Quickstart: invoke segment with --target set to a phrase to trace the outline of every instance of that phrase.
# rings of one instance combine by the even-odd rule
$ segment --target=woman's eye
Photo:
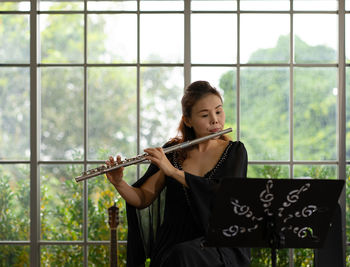
[[[207,117],[209,115],[205,114],[203,115],[201,116],[203,117]]]

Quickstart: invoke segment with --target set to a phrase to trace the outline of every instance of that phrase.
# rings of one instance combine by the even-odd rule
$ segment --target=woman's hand
[[[112,170],[106,173],[106,175],[108,179],[113,185],[117,187],[123,179],[123,173],[124,167],[123,167]],[[121,163],[121,159],[120,155],[117,155],[116,160],[118,161],[116,162],[112,156],[109,157],[109,160],[106,161],[106,165],[109,167],[116,165],[118,163],[119,164]]]
[[[163,171],[166,176],[173,176],[174,174],[177,170],[170,162],[166,156],[162,148],[160,147],[156,148],[148,148],[143,151],[148,154],[145,158],[149,160],[156,165]]]

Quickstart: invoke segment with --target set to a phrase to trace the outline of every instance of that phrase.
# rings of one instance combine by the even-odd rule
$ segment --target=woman
[[[162,148],[150,148],[143,150],[148,154],[146,158],[152,162],[144,176],[133,186],[128,185],[123,179],[123,167],[107,173],[107,177],[127,203],[128,223],[128,239],[127,262],[128,266],[143,266],[145,259],[150,256],[152,267],[209,266],[245,266],[249,264],[249,250],[240,248],[207,247],[203,246],[205,232],[208,224],[210,204],[221,178],[226,176],[235,177],[246,177],[247,165],[247,155],[244,145],[240,142],[232,142],[227,136],[221,136],[184,149],[165,154]],[[205,81],[197,81],[188,86],[182,99],[182,110],[183,114],[179,127],[179,137],[173,139],[164,146],[171,146],[177,143],[205,136],[223,130],[225,122],[225,116],[222,99],[218,91]],[[108,166],[116,164],[112,156],[105,162]],[[152,204],[152,208],[144,215],[140,210]],[[121,158],[117,155],[117,162],[121,163]],[[165,201],[160,200],[165,193]]]

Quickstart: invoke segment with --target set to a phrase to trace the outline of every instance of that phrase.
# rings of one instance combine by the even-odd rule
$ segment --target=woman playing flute
[[[203,243],[208,224],[210,209],[210,203],[222,177],[246,177],[247,167],[247,153],[243,143],[231,141],[227,136],[223,135],[190,147],[165,154],[162,148],[150,148],[143,150],[148,154],[146,158],[152,162],[143,177],[130,187],[123,179],[123,167],[107,173],[107,177],[126,202],[128,223],[127,267],[144,266],[145,258],[151,258],[150,267],[206,267],[232,267],[249,265],[249,249],[221,247],[204,247]],[[197,81],[189,85],[186,89],[181,102],[183,115],[179,125],[179,135],[167,143],[164,147],[206,136],[224,129],[225,117],[222,98],[219,92],[206,81]],[[109,167],[117,164],[111,156],[106,162]],[[141,210],[152,205],[147,213]],[[115,160],[120,163],[122,158],[118,155]]]

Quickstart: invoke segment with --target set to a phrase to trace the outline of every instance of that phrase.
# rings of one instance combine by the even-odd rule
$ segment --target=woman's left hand
[[[148,154],[145,158],[149,160],[156,165],[163,171],[165,175],[170,176],[171,176],[176,172],[176,168],[172,165],[166,156],[162,148],[160,147],[156,148],[148,148],[143,151]]]

